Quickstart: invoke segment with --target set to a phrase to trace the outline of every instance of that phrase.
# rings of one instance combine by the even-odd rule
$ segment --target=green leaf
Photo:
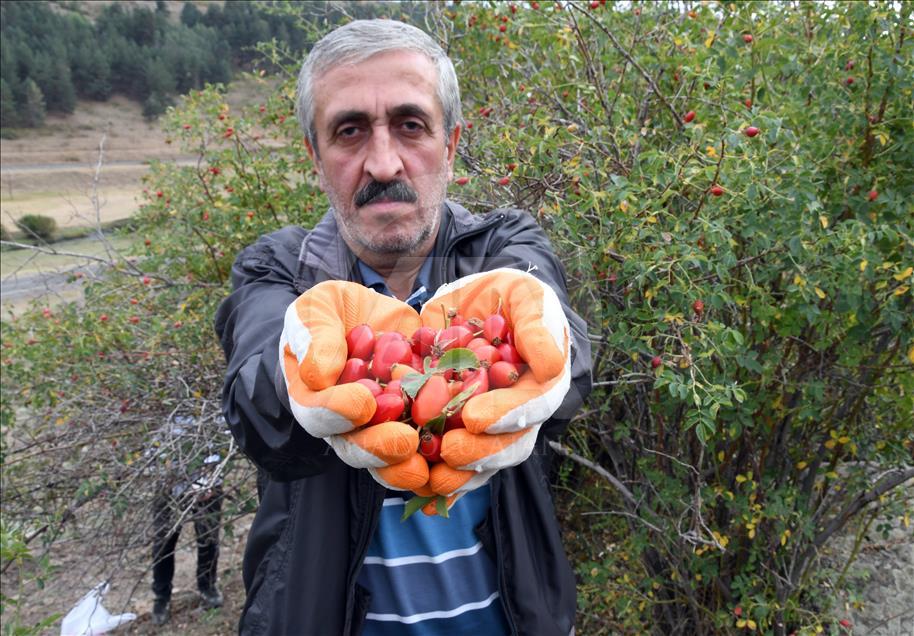
[[[422,427],[424,430],[428,430],[433,433],[439,435],[443,434],[443,431],[446,417],[444,413],[443,413],[429,421]]]
[[[452,369],[459,371],[465,369],[478,368],[479,364],[479,360],[473,351],[463,348],[455,348],[444,353],[438,361],[437,370]]]
[[[449,516],[447,505],[447,498],[441,495],[439,495],[436,500],[436,511],[439,516],[446,518],[450,517]]]
[[[445,407],[444,411],[448,414],[452,414],[461,408],[465,402],[475,391],[478,387],[479,383],[475,382],[466,389],[462,391],[450,400]]]
[[[404,511],[401,517],[401,522],[406,520],[424,506],[435,498],[434,496],[414,496],[406,502]]]
[[[401,378],[401,389],[412,399],[414,399],[421,388],[431,376],[431,373],[426,373],[422,374],[416,373],[410,373]]]

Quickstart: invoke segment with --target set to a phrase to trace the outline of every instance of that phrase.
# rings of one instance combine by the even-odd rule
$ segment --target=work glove
[[[429,486],[435,493],[449,497],[448,504],[452,505],[459,495],[484,485],[497,470],[522,463],[533,450],[540,427],[560,406],[570,386],[570,329],[560,301],[554,290],[528,272],[512,269],[498,269],[468,276],[441,287],[424,306],[420,316],[424,326],[439,330],[445,326],[447,315],[455,310],[463,316],[485,317],[500,309],[514,335],[514,345],[528,366],[516,383],[508,388],[490,390],[468,400],[462,409],[462,418],[466,428],[450,430],[443,435],[441,450],[442,463],[432,466]]]
[[[365,323],[375,332],[398,331],[408,337],[419,327],[419,317],[412,308],[398,300],[378,293],[357,283],[338,281],[326,281],[316,285],[296,299],[287,309],[279,345],[283,382],[294,418],[310,435],[326,440],[342,461],[355,468],[367,468],[377,481],[390,488],[409,490],[421,487],[428,482],[428,464],[417,454],[418,432],[403,422],[387,422],[366,427],[374,414],[376,402],[368,388],[356,382],[336,385],[348,355],[346,336],[352,328]]]

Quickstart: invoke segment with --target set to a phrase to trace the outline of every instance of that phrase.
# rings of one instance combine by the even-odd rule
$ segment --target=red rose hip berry
[[[441,461],[441,448],[442,436],[434,434],[429,431],[423,431],[420,436],[419,452],[429,463],[436,463]]]
[[[370,326],[366,324],[362,324],[355,327],[347,334],[346,339],[349,358],[359,358],[363,360],[368,360],[372,354],[375,344],[375,336]]]
[[[377,406],[374,414],[368,424],[373,425],[391,421],[398,421],[405,410],[405,404],[401,396],[388,393],[383,393],[375,398]]]
[[[516,383],[519,377],[518,369],[513,363],[502,360],[493,364],[489,371],[489,382],[491,387],[496,389],[509,387]]]
[[[368,377],[369,363],[360,358],[349,358],[346,362],[340,375],[337,384],[344,384],[354,382]]]

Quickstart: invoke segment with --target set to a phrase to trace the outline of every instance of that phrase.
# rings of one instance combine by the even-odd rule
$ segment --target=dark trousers
[[[175,566],[174,552],[180,534],[181,526],[174,527],[179,513],[187,505],[192,506],[188,519],[193,521],[196,536],[197,552],[197,563],[196,576],[198,589],[205,590],[212,588],[216,584],[219,549],[219,534],[223,493],[220,487],[212,489],[210,496],[204,499],[198,495],[196,499],[174,498],[168,493],[159,494],[154,502],[153,541],[153,582],[152,589],[156,598],[168,600],[171,598],[172,584]]]

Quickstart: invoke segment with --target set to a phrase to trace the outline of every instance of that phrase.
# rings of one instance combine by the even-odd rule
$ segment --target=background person
[[[196,579],[199,594],[208,608],[217,608],[223,606],[223,597],[217,586],[217,581],[222,503],[224,496],[222,478],[215,472],[223,457],[218,453],[210,453],[203,458],[199,465],[165,466],[166,476],[159,488],[153,502],[153,535],[152,560],[154,602],[153,607],[153,621],[157,626],[166,623],[170,617],[170,605],[175,567],[175,551],[183,523],[190,520],[194,526],[197,550]],[[194,423],[193,418],[177,417],[167,433],[170,440],[180,443],[193,437],[190,430]],[[182,458],[180,452],[175,457]]]

